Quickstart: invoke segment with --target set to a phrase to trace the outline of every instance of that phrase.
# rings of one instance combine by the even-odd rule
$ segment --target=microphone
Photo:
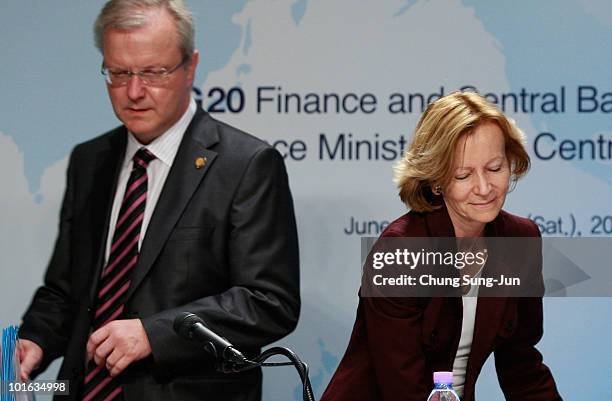
[[[195,314],[187,312],[182,312],[175,318],[173,327],[175,332],[180,336],[186,339],[202,343],[204,343],[204,348],[217,359],[221,358],[227,361],[239,364],[248,364],[247,360],[243,354],[238,350],[228,341],[205,326],[204,321]]]

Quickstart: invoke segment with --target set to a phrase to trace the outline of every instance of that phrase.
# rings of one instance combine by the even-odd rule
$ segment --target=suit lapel
[[[166,241],[174,228],[192,196],[218,154],[208,148],[218,142],[219,138],[216,126],[213,119],[202,110],[198,108],[194,117],[186,131],[155,208],[147,229],[138,260],[127,296],[129,299],[152,267]],[[206,162],[200,167],[196,167],[196,159],[205,158]]]
[[[104,260],[113,201],[115,195],[118,178],[125,152],[127,136],[126,128],[122,126],[110,136],[106,146],[97,155],[93,180],[92,205],[92,230],[93,262],[90,281],[90,305],[96,300],[97,286]]]

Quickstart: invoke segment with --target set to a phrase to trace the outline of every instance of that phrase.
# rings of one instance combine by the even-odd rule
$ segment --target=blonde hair
[[[442,205],[442,197],[433,193],[432,186],[438,184],[444,186],[450,181],[454,164],[455,148],[461,136],[471,133],[478,126],[486,122],[495,122],[504,134],[505,142],[505,152],[511,168],[511,180],[514,185],[530,168],[530,159],[524,147],[525,136],[503,112],[480,95],[473,92],[454,92],[430,103],[417,124],[413,138],[402,159],[396,164],[394,180],[398,188],[401,200],[411,209],[421,212],[434,210]]]
[[[94,38],[96,47],[102,52],[104,35],[105,31],[110,28],[123,29],[132,29],[144,26],[148,22],[146,11],[152,9],[165,9],[175,19],[177,32],[179,39],[179,45],[184,58],[188,58],[193,54],[195,47],[194,42],[195,30],[192,13],[186,5],[183,0],[110,0],[104,6],[97,18],[94,27]]]

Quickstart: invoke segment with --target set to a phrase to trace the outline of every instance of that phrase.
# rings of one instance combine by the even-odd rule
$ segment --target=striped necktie
[[[111,248],[107,263],[102,272],[98,288],[96,308],[92,326],[93,332],[110,321],[118,319],[122,314],[134,267],[138,257],[138,245],[141,235],[141,229],[146,204],[148,180],[147,171],[148,164],[156,157],[145,148],[140,148],[133,157],[133,167],[126,188],[113,235]],[[122,388],[116,379],[111,377],[106,367],[97,367],[93,359],[89,362],[85,382],[83,401],[108,401],[119,398]]]

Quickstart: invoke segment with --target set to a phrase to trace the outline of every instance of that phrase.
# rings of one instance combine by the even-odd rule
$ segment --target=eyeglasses
[[[161,86],[169,76],[185,64],[190,59],[186,55],[178,65],[170,69],[164,68],[154,68],[137,71],[110,69],[102,64],[101,69],[101,74],[105,76],[105,81],[111,86],[116,87],[125,86],[133,76],[138,76],[144,85],[153,86]]]

